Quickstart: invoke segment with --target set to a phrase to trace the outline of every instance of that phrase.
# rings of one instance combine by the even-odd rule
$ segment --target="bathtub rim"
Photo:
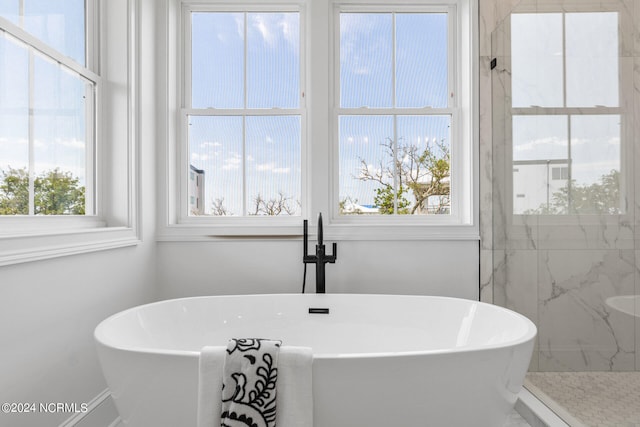
[[[475,352],[511,348],[526,343],[535,339],[537,335],[537,327],[529,318],[515,311],[493,304],[480,301],[454,297],[422,295],[388,294],[361,294],[347,293],[317,294],[311,293],[305,295],[312,296],[318,295],[361,296],[381,298],[388,297],[421,298],[464,301],[476,304],[507,313],[521,319],[527,326],[526,333],[516,339],[500,343],[473,347],[445,348],[433,350],[404,351],[396,352],[340,353],[327,353],[313,354],[314,360],[353,359],[403,357],[409,357],[433,355],[470,353]],[[199,357],[201,351],[189,350],[165,350],[147,347],[138,347],[115,345],[106,342],[103,338],[105,325],[111,320],[124,316],[131,312],[151,306],[166,304],[172,301],[178,301],[202,299],[217,299],[246,297],[287,296],[299,296],[304,295],[299,293],[271,293],[267,294],[247,294],[209,295],[166,299],[139,305],[114,313],[100,322],[95,328],[93,334],[94,340],[97,344],[106,348],[133,353],[176,356]],[[221,347],[226,346],[212,344],[212,346]]]

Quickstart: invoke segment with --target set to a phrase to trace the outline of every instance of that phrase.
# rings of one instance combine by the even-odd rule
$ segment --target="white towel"
[[[313,427],[312,365],[313,360],[311,348],[305,347],[283,346],[280,350],[278,365],[277,394],[276,398],[277,412],[276,418],[278,427]]]
[[[282,346],[280,350],[278,364],[277,399],[277,427],[313,427],[312,365],[313,358],[311,348],[305,347]],[[222,378],[223,368],[226,352],[226,347],[208,346],[201,350],[199,365],[198,427],[219,427],[221,423],[220,417],[222,405]]]
[[[224,363],[226,352],[226,346],[205,346],[201,351],[199,361],[199,379],[198,402],[197,427],[218,427],[221,425],[222,391],[222,376]]]

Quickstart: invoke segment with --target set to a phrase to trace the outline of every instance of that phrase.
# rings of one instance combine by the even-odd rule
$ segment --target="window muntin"
[[[10,22],[6,22],[0,29],[0,72],[3,77],[0,82],[0,130],[0,216],[29,215],[95,215],[94,189],[95,99],[98,82],[97,76],[85,67],[85,2],[28,2],[20,3],[17,15],[4,15],[43,41],[32,37]]]
[[[186,40],[191,60],[187,61],[185,98],[186,138],[188,146],[189,166],[203,171],[204,179],[203,209],[199,212],[189,207],[188,216],[288,216],[301,214],[302,140],[302,124],[303,120],[301,78],[300,11],[247,11],[237,12],[189,9],[185,12]],[[194,195],[188,194],[187,205]]]
[[[618,40],[619,14],[615,12],[561,12],[555,13],[524,13],[511,15],[512,105],[513,210],[514,215],[531,214],[559,215],[576,214],[621,214],[625,211],[621,196],[622,144],[624,111],[621,107],[620,97],[619,44]]]
[[[339,215],[366,214],[404,214],[419,215],[451,213],[451,166],[452,126],[456,125],[454,117],[455,97],[452,90],[453,48],[450,33],[454,13],[451,8],[438,11],[402,12],[340,11],[338,15],[340,29],[338,47],[340,53],[339,88],[339,108],[337,113],[339,156]]]

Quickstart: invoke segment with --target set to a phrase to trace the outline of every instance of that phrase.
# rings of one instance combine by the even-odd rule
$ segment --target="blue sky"
[[[70,171],[84,182],[86,165],[85,122],[84,114],[86,81],[34,50],[34,88],[32,96],[34,112],[34,149],[35,175],[59,167],[66,171]],[[12,37],[0,31],[0,169],[15,168],[26,168],[29,163],[29,49]],[[83,10],[84,0],[29,0],[24,3],[24,17],[18,17],[18,1],[4,1],[0,2],[0,15],[18,25],[82,65],[85,60],[84,23]]]
[[[298,108],[300,104],[299,32],[298,13],[193,13],[192,104],[194,108],[242,108],[245,104],[250,108]],[[281,193],[299,201],[301,176],[300,163],[300,118],[285,116],[281,117],[247,117],[245,127],[245,163],[242,162],[242,119],[237,117],[190,117],[190,161],[198,168],[205,170],[206,182],[205,206],[210,206],[212,200],[223,199],[226,207],[236,215],[242,214],[243,169],[246,176],[246,203],[249,209],[257,193],[268,199]],[[393,30],[391,14],[350,14],[341,15],[341,107],[393,108]],[[396,107],[447,107],[448,97],[446,37],[447,21],[445,14],[401,14],[396,17]],[[348,197],[362,204],[372,204],[377,184],[358,180],[362,158],[373,167],[390,160],[381,144],[394,135],[394,116],[351,116],[341,118],[339,126],[340,150],[340,199]],[[433,117],[398,117],[397,134],[405,142],[424,146],[428,140],[449,141],[449,116]],[[246,45],[247,92],[244,88],[244,51]]]

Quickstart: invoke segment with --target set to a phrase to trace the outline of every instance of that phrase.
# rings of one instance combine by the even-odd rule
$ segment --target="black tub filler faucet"
[[[304,237],[303,244],[303,263],[306,264],[312,263],[316,264],[316,293],[325,293],[325,263],[335,263],[337,254],[337,243],[333,243],[333,255],[327,255],[325,251],[325,246],[323,243],[323,231],[322,216],[320,212],[318,215],[317,236],[316,252],[315,255],[308,255],[308,221],[304,219],[303,224]]]

